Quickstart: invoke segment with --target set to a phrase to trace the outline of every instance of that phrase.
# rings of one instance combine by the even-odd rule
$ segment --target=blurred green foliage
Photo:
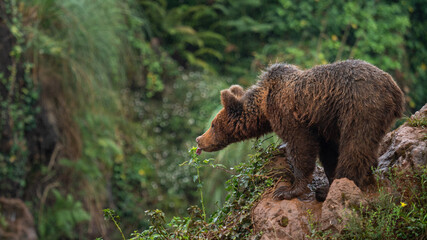
[[[415,111],[427,102],[427,35],[426,30],[427,2],[420,0],[377,1],[287,0],[196,0],[184,1],[162,0],[8,0],[0,4],[1,18],[7,20],[7,26],[15,40],[11,52],[0,56],[14,59],[6,71],[0,73],[1,113],[0,125],[3,131],[7,125],[13,137],[1,140],[1,144],[11,141],[13,147],[0,153],[0,195],[20,197],[31,203],[40,235],[47,239],[62,238],[76,239],[91,238],[107,233],[102,221],[102,208],[113,208],[121,216],[125,234],[135,229],[147,228],[149,223],[144,213],[148,209],[162,208],[167,215],[184,214],[187,206],[198,202],[197,186],[192,181],[196,169],[178,166],[187,159],[187,150],[195,145],[194,138],[203,132],[212,116],[220,109],[219,91],[236,82],[246,87],[254,83],[258,74],[270,63],[284,61],[304,68],[348,58],[356,58],[368,61],[392,74],[407,95],[408,111]],[[204,180],[203,191],[211,196],[205,202],[208,214],[213,212],[218,203],[224,203],[224,172],[200,169],[200,174]],[[36,133],[46,138],[45,128],[37,132],[42,116],[53,114],[56,120],[50,126],[58,132],[59,155],[52,149],[39,156],[29,140]],[[210,156],[227,165],[235,166],[250,150],[249,143],[239,143]],[[76,208],[75,216],[60,218],[57,212],[68,212]],[[42,90],[51,85],[56,87],[44,96]],[[13,85],[16,75],[20,84]],[[29,159],[37,155],[41,160]]]
[[[22,18],[16,7],[16,4],[5,4],[4,9],[5,13],[9,16],[4,22],[4,28],[9,29],[1,31],[5,34],[5,38],[13,38],[14,42],[13,46],[5,47],[0,55],[6,60],[1,61],[11,64],[8,66],[0,66],[0,136],[2,140],[0,151],[0,191],[4,196],[15,197],[23,197],[26,185],[25,177],[26,179],[28,172],[29,150],[28,152],[26,134],[37,126],[35,116],[40,110],[38,106],[39,94],[39,90],[37,84],[33,82],[31,78],[32,64],[27,62],[23,55],[27,48],[26,41],[23,30]]]
[[[38,224],[38,231],[40,239],[49,239],[78,238],[78,235],[75,230],[76,225],[82,222],[89,220],[90,216],[84,209],[81,202],[73,198],[73,196],[69,194],[66,196],[62,196],[58,190],[53,190],[52,192],[55,199],[54,205],[49,206],[45,206],[47,211],[38,213],[41,214],[45,214],[50,217],[43,217],[39,216],[41,221]]]

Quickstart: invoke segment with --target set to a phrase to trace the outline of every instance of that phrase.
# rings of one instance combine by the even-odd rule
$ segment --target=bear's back
[[[286,111],[292,112],[303,121],[307,122],[311,125],[322,124],[322,123],[330,125],[332,119],[336,119],[333,121],[341,121],[348,116],[356,117],[355,115],[368,118],[372,114],[379,118],[393,118],[400,115],[402,111],[403,95],[400,89],[389,74],[369,63],[359,60],[347,60],[330,64],[316,66],[310,69],[304,70],[300,70],[292,65],[280,64],[273,65],[269,70],[274,70],[274,73],[270,72],[268,76],[275,76],[275,79],[269,79],[271,88],[271,99],[269,108],[271,113],[279,109]]]

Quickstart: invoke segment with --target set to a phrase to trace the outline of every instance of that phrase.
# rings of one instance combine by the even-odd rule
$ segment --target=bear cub
[[[198,146],[197,153],[217,151],[232,143],[261,136],[273,131],[287,144],[286,148],[293,170],[295,180],[291,188],[281,187],[275,190],[274,198],[278,200],[298,197],[305,192],[315,167],[317,157],[322,164],[330,184],[334,179],[345,178],[352,180],[360,187],[372,180],[371,167],[376,167],[379,142],[391,126],[395,119],[402,116],[404,99],[402,91],[389,74],[366,62],[359,60],[348,60],[325,65],[317,66],[307,70],[302,70],[291,64],[274,64],[261,74],[258,83],[246,90],[236,84],[221,92],[221,102],[223,106],[212,122],[211,127],[202,135],[196,138]]]

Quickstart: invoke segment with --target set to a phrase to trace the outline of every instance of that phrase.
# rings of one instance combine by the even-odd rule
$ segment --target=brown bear
[[[274,64],[261,74],[258,83],[245,91],[238,84],[221,91],[221,101],[224,108],[217,114],[208,130],[196,139],[199,155],[202,150],[209,152],[219,150],[232,143],[260,136],[273,131],[286,143],[286,149],[293,167],[295,181],[290,189],[282,186],[274,191],[274,199],[291,199],[304,193],[311,178],[318,156],[331,185],[333,180],[345,177],[353,181],[361,188],[372,175],[371,168],[376,166],[379,142],[391,126],[395,119],[401,117],[403,109],[403,93],[389,74],[366,62],[359,60],[348,60],[325,65],[317,66],[307,70],[300,70],[297,66],[286,64]]]

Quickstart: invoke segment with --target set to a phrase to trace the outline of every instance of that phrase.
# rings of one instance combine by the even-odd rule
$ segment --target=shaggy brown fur
[[[221,91],[221,100],[224,107],[217,115],[208,131],[196,139],[199,148],[206,151],[217,151],[231,143],[259,136],[274,131],[287,145],[287,151],[291,156],[295,179],[292,189],[278,188],[274,195],[276,199],[290,199],[298,196],[305,192],[315,166],[317,156],[322,163],[330,183],[335,179],[347,177],[352,180],[359,186],[363,186],[371,173],[370,168],[376,166],[377,150],[380,141],[395,119],[401,116],[403,109],[403,93],[389,74],[368,63],[358,60],[350,60],[319,66],[303,71],[292,65],[282,64],[273,64],[261,76],[257,84],[245,91],[239,86],[235,85],[226,90]]]

